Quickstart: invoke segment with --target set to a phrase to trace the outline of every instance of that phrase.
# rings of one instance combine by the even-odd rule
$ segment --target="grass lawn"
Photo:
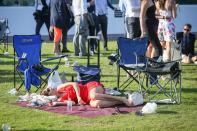
[[[157,113],[140,117],[135,115],[134,113],[116,115],[114,116],[108,116],[93,118],[83,118],[75,116],[60,115],[58,114],[28,108],[24,108],[14,105],[18,96],[25,93],[23,88],[18,95],[14,96],[7,93],[13,86],[13,58],[7,57],[0,55],[0,120],[0,126],[5,123],[7,123],[11,125],[12,130],[79,130],[122,130],[157,130],[186,131],[196,131],[197,129],[197,65],[191,64],[183,65],[182,78],[182,102],[180,105],[174,104],[168,104],[158,105]],[[115,41],[109,41],[109,47],[110,51],[106,53],[103,53],[103,49],[101,45],[101,62],[102,76],[101,80],[103,84],[107,87],[116,87],[116,67],[115,63],[114,66],[108,65],[108,61],[107,57],[111,53],[115,52],[117,48]],[[42,50],[42,58],[47,58],[53,56],[52,51],[52,43],[44,43]],[[63,72],[64,71],[67,75],[66,79],[71,80],[70,74],[76,74],[71,67],[64,66],[64,61],[63,59],[58,71]],[[75,57],[70,57],[69,62],[70,60],[71,65],[74,61],[78,61],[79,64],[85,65],[87,61],[85,57],[80,59]],[[9,52],[12,57],[13,53],[12,45],[9,45]],[[68,46],[73,52],[73,46],[69,42]],[[91,62],[96,62],[96,56],[91,58]],[[137,85],[133,84],[129,89],[133,90]],[[56,62],[50,62],[47,66],[51,66]],[[126,75],[122,74],[122,78],[126,78]],[[21,81],[18,78],[17,84]],[[72,51],[69,55],[73,55]]]

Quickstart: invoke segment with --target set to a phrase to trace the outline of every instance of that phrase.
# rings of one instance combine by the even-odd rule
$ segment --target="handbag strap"
[[[41,2],[44,7],[48,7],[47,2],[46,4],[46,0],[41,0]]]

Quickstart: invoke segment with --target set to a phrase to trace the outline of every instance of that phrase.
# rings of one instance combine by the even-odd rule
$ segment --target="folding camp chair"
[[[149,100],[151,101],[163,103],[180,103],[181,101],[181,89],[182,85],[181,76],[181,47],[176,46],[174,45],[172,49],[172,55],[174,58],[171,59],[174,61],[166,62],[157,62],[157,61],[153,59],[147,58],[147,65],[142,68],[138,69],[138,72],[145,73],[148,78],[149,78],[150,82],[148,85],[146,81],[146,91],[143,92],[146,94],[147,94]],[[143,81],[141,78],[140,83],[140,85],[143,85]],[[176,55],[174,54],[173,53],[177,53]],[[179,53],[179,58],[178,56]]]
[[[117,62],[118,69],[117,70],[117,86],[118,90],[120,88],[123,90],[127,87],[134,81],[138,83],[139,85],[139,79],[138,81],[139,74],[136,72],[135,72],[137,68],[142,67],[145,65],[145,60],[140,58],[145,56],[146,48],[147,50],[148,39],[146,38],[131,39],[127,38],[120,37],[117,42],[118,46],[119,59]],[[124,70],[129,76],[120,86],[120,68]]]
[[[14,88],[16,88],[16,74],[18,74],[22,81],[20,85],[17,89],[18,91],[23,85],[24,84],[27,91],[30,91],[31,85],[33,85],[38,88],[37,89],[36,91],[40,88],[45,87],[47,83],[47,80],[51,73],[58,69],[58,67],[61,61],[61,58],[65,57],[65,55],[60,56],[52,58],[51,58],[41,61],[41,46],[42,44],[40,35],[14,35],[13,38],[14,58]],[[58,60],[57,64],[52,68],[47,68],[42,65],[45,62],[53,60],[57,60],[56,59]]]

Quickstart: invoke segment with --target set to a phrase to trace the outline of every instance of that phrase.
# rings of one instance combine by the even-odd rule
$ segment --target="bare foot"
[[[133,104],[132,100],[129,100],[125,98],[124,97],[123,101],[126,105],[130,107],[131,106],[133,106]]]

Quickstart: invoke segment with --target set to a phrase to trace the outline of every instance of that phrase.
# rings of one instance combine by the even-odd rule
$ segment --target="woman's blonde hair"
[[[50,88],[47,88],[43,90],[40,94],[45,96],[49,96],[49,94],[51,90]]]

